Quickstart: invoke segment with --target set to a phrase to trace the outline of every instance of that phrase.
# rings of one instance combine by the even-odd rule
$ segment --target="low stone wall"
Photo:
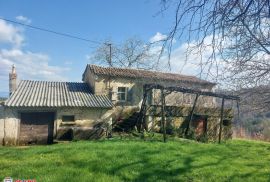
[[[183,106],[166,106],[165,108],[166,130],[168,134],[172,134],[176,135],[183,136],[188,122],[190,118],[190,112],[192,108]],[[194,111],[194,115],[193,120],[197,117],[201,117],[205,119],[207,124],[206,125],[206,131],[204,136],[196,136],[194,133],[194,127],[190,126],[189,134],[198,139],[201,137],[205,137],[209,141],[214,141],[218,140],[219,129],[220,123],[220,108],[196,108]],[[148,124],[148,129],[157,132],[162,132],[161,123],[161,107],[155,106],[148,110],[146,120]],[[233,113],[231,109],[225,109],[224,112],[224,120],[223,120],[226,125],[222,124],[222,139],[225,140],[232,138],[232,126],[231,124],[233,116]]]
[[[65,108],[67,109],[62,109],[57,111],[56,117],[57,129],[55,138],[61,140],[85,140],[98,139],[104,136],[109,121],[112,116],[112,110],[104,109],[96,108],[98,109],[92,108],[79,108],[75,109]],[[62,122],[62,116],[64,115],[74,115],[75,117],[75,122],[71,123],[68,123]]]

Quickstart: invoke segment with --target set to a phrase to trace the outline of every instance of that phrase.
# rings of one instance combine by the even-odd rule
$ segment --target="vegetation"
[[[245,135],[247,135],[247,137],[255,139],[260,140],[270,141],[270,112],[265,112],[267,113],[261,113],[257,114],[253,113],[249,113],[249,115],[241,114],[242,122],[242,126],[245,130],[246,131]]]
[[[0,102],[4,102],[7,98],[1,97],[0,98]]]
[[[269,153],[270,147],[269,143],[240,140],[233,140],[222,144],[210,143],[206,144],[182,139],[175,139],[165,143],[158,141],[131,140],[115,138],[110,140],[96,141],[85,141],[55,144],[48,146],[10,147],[0,148],[0,180],[9,175],[15,179],[35,179],[38,181],[270,181],[270,167],[269,165],[270,155]]]

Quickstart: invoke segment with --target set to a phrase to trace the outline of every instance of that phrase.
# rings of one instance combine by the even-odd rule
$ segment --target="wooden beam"
[[[162,119],[163,136],[163,141],[166,142],[166,124],[165,113],[164,109],[165,111],[165,98],[164,91],[165,90],[161,89],[161,101],[162,105],[161,109]]]
[[[196,105],[199,95],[200,94],[196,94],[196,95],[193,105],[192,109],[190,113],[190,115],[187,125],[185,133],[185,136],[187,136],[190,126],[191,120],[192,122],[194,112]]]
[[[223,98],[233,100],[237,100],[241,99],[237,96],[222,94],[207,91],[203,91],[192,89],[181,87],[165,87],[161,85],[151,84],[147,84],[145,85],[147,89],[164,89],[168,91],[174,92],[181,92],[186,93],[197,94],[207,96],[215,97],[219,98]]]
[[[224,106],[225,98],[222,98],[221,112],[220,119],[219,135],[219,144],[221,141],[222,130],[223,120],[224,110]]]

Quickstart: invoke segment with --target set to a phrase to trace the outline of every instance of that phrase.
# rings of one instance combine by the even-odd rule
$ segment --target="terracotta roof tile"
[[[173,73],[167,73],[163,72],[153,71],[138,69],[121,68],[109,67],[105,67],[94,65],[87,64],[87,69],[89,69],[94,73],[97,75],[103,75],[116,77],[135,78],[139,78],[155,80],[174,81],[189,82],[202,84],[215,85],[215,83],[210,82],[196,77],[194,76],[190,76]]]

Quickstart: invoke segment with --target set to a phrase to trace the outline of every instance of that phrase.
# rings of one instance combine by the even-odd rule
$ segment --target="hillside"
[[[270,143],[239,140],[235,140],[220,144],[213,143],[207,144],[184,140],[169,141],[168,143],[164,143],[157,141],[144,141],[140,140],[136,141],[113,139],[111,140],[97,141],[95,142],[85,141],[57,144],[49,146],[16,147],[4,148],[0,148],[0,180],[9,175],[15,179],[35,179],[38,181],[253,181],[270,181]]]

